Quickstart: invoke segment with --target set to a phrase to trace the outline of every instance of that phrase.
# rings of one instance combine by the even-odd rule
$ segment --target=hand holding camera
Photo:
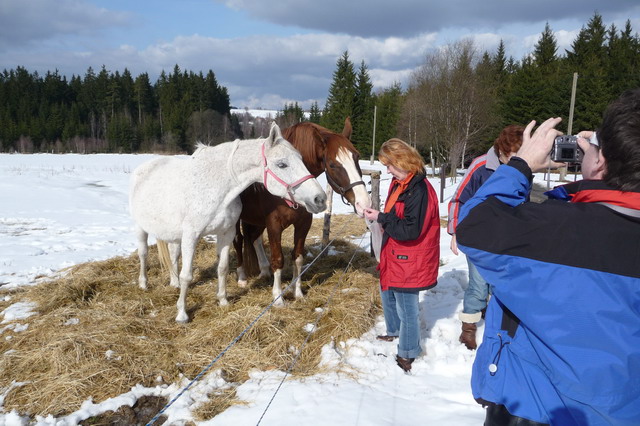
[[[555,138],[550,155],[551,160],[555,162],[568,163],[581,163],[584,153],[577,143],[578,136],[574,135],[560,135]]]
[[[560,117],[548,119],[544,122],[531,134],[536,123],[535,120],[530,122],[526,127],[523,134],[523,143],[516,155],[527,163],[532,172],[539,172],[545,170],[549,167],[557,168],[561,166],[565,163],[552,161],[549,155],[554,143],[555,138],[562,133],[554,128],[562,121]]]

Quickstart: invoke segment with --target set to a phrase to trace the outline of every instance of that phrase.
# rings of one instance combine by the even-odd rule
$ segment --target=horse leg
[[[256,250],[255,241],[262,233],[265,228],[242,221],[243,236],[243,264],[245,268],[245,271],[248,276],[254,276],[258,275],[259,269],[259,259]]]
[[[267,277],[271,275],[270,264],[265,251],[264,246],[262,233],[253,243],[256,250],[257,255],[260,268],[260,273],[259,277]]]
[[[303,214],[300,223],[294,225],[294,248],[292,252],[293,274],[293,278],[295,282],[295,298],[299,299],[303,297],[303,294],[301,290],[301,277],[305,251],[304,246],[306,238],[312,224],[313,216],[310,214]]]
[[[188,321],[188,316],[186,310],[186,299],[188,288],[193,278],[192,266],[198,238],[197,234],[185,235],[184,232],[181,245],[182,267],[179,277],[180,285],[180,295],[177,304],[178,313],[176,317],[176,322],[184,323]]]
[[[239,219],[236,224],[235,232],[236,232],[233,242],[234,248],[236,253],[237,265],[237,279],[239,287],[245,287],[247,284],[247,279],[243,264],[243,236],[241,230],[240,223]]]
[[[179,289],[180,285],[178,273],[179,269],[179,265],[178,265],[181,247],[181,243],[169,243],[168,245],[171,263],[170,268],[170,286]]]
[[[147,266],[148,244],[148,233],[141,228],[136,226],[136,236],[138,240],[138,253],[140,264],[140,268],[138,280],[139,288],[143,289],[147,289]]]
[[[232,229],[221,232],[217,235],[217,252],[219,261],[218,262],[218,289],[217,296],[220,306],[224,306],[228,305],[226,289],[226,281],[229,270],[229,257],[230,247],[234,239],[234,230]]]
[[[275,301],[274,306],[282,307],[284,304],[281,286],[281,279],[282,269],[284,265],[284,261],[282,253],[281,240],[282,229],[271,229],[274,227],[267,227],[271,256],[271,266],[274,272],[274,278],[272,294]]]

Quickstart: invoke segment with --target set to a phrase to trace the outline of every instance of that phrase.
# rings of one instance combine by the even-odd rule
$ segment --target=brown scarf
[[[414,177],[415,173],[409,173],[405,179],[401,181],[394,178],[394,182],[391,183],[396,185],[393,191],[389,196],[385,204],[384,213],[389,213],[396,202],[400,194],[404,192],[408,186],[412,178]]]

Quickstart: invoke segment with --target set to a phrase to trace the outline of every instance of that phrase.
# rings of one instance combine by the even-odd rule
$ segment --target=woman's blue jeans
[[[397,355],[404,358],[416,358],[421,354],[420,338],[419,311],[419,292],[412,293],[400,292],[389,289],[381,292],[382,303],[387,331],[387,335],[394,336],[399,336],[399,341]]]
[[[480,313],[487,305],[487,299],[489,292],[489,285],[480,274],[475,266],[467,259],[469,274],[469,281],[467,289],[465,291],[463,301],[463,313],[470,314]]]

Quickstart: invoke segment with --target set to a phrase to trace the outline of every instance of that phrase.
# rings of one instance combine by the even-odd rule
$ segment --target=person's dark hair
[[[505,127],[496,139],[493,146],[496,154],[499,158],[501,152],[506,155],[517,152],[522,144],[524,128],[523,126],[513,124]]]
[[[618,190],[625,191],[636,189],[640,189],[640,88],[625,92],[608,106],[604,114],[602,124],[597,131],[597,137],[604,157],[606,161],[606,170],[604,174],[604,181]]]

